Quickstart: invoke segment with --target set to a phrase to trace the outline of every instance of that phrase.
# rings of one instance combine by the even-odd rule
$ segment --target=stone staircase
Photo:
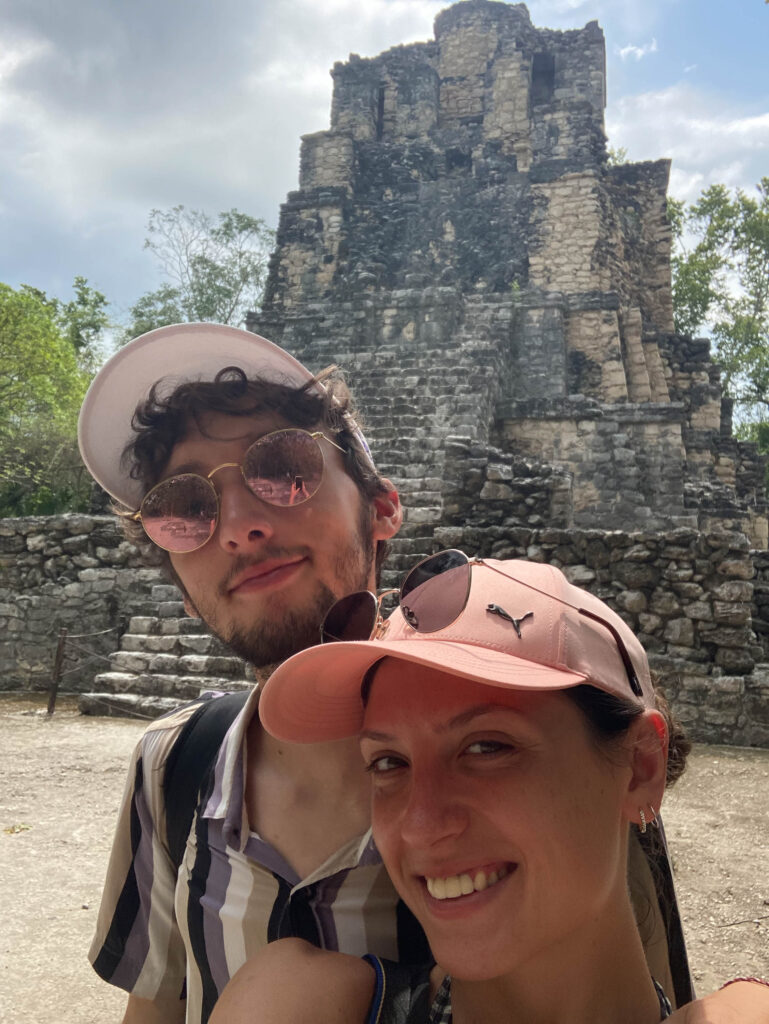
[[[95,676],[95,692],[83,694],[79,699],[79,708],[82,714],[156,718],[208,690],[233,691],[249,689],[254,683],[246,662],[230,654],[218,639],[209,634],[202,620],[187,617],[177,589],[169,585],[154,585],[151,598],[157,614],[133,616],[120,642],[120,649],[110,656],[110,670]]]

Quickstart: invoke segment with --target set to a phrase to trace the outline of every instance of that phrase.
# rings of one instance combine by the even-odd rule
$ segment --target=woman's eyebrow
[[[509,705],[492,702],[485,702],[466,709],[447,721],[437,726],[434,731],[439,734],[445,733],[468,724],[475,719],[484,715],[502,710],[520,716],[521,712]],[[358,739],[366,739],[378,742],[388,742],[397,738],[393,735],[371,730],[362,730]]]

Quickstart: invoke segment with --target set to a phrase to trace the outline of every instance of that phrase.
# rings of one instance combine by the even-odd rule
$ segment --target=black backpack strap
[[[675,1000],[678,1007],[692,1001],[695,997],[684,937],[682,923],[674,886],[673,874],[663,828],[660,820],[659,832],[649,830],[645,834],[637,833],[640,843],[651,866],[657,892],[659,905],[666,931],[670,969],[674,987]]]
[[[173,863],[177,870],[181,863],[201,790],[209,775],[228,728],[243,708],[251,691],[240,691],[223,695],[209,694],[199,699],[197,708],[183,726],[167,758],[163,780],[163,791],[168,849]]]

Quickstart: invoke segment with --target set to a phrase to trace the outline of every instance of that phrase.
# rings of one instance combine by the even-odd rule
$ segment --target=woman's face
[[[610,760],[596,746],[583,715],[562,691],[524,692],[478,684],[406,662],[386,659],[377,671],[365,715],[361,746],[373,783],[372,819],[376,842],[396,887],[422,924],[438,963],[457,977],[478,980],[492,978],[516,969],[544,951],[558,960],[571,950],[583,951],[601,926],[603,908],[619,906],[626,889],[627,822],[623,816],[631,770],[619,757]]]

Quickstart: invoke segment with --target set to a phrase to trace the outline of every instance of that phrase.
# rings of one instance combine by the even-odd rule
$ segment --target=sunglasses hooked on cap
[[[653,707],[654,698],[647,658],[637,638],[619,616],[598,598],[570,584],[562,572],[552,566],[519,560],[470,559],[461,551],[449,550],[423,560],[407,575],[399,593],[399,607],[385,620],[379,613],[380,599],[369,593],[350,595],[331,607],[322,627],[322,645],[298,653],[279,666],[262,689],[259,714],[266,729],[280,739],[295,742],[322,742],[356,735],[361,727],[364,712],[360,692],[363,676],[376,661],[389,656],[492,686],[526,690],[553,690],[588,684],[643,707]]]

